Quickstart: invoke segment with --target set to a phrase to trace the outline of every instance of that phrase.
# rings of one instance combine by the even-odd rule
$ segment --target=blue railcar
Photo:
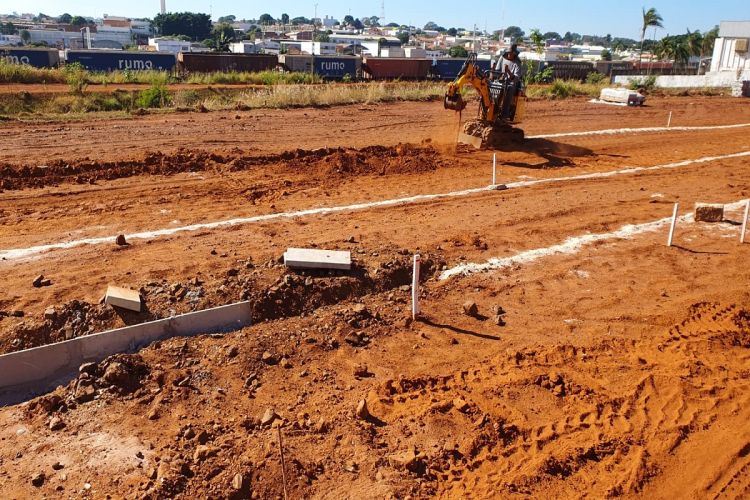
[[[98,72],[121,71],[141,71],[150,70],[173,71],[176,65],[176,55],[171,53],[118,51],[100,50],[69,50],[66,54],[66,63],[80,63],[86,70]]]
[[[346,78],[356,79],[358,75],[361,64],[361,58],[354,56],[314,56],[313,61],[313,72],[325,79],[333,79],[338,80]]]
[[[0,47],[0,59],[11,64],[24,64],[39,68],[49,68],[58,66],[59,62],[59,52],[55,49],[34,49],[22,48]]]
[[[462,68],[466,60],[465,58],[439,58],[434,60],[430,71],[433,78],[449,81],[454,80]],[[476,63],[482,71],[486,72],[490,70],[492,61],[488,59],[478,59]]]

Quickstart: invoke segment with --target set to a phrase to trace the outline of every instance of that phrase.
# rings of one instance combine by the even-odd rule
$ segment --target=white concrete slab
[[[200,311],[76,338],[66,341],[16,352],[0,355],[0,405],[9,404],[52,389],[57,385],[67,383],[77,372],[82,362],[99,361],[113,354],[125,352],[132,352],[157,340],[178,336],[189,336],[237,330],[251,324],[252,306],[248,301]]]
[[[351,270],[351,253],[348,251],[340,251],[296,248],[288,248],[284,255],[284,262],[286,266],[294,268],[324,269]]]
[[[105,303],[110,305],[137,312],[141,312],[141,300],[139,292],[134,290],[109,285],[106,292],[105,299]]]

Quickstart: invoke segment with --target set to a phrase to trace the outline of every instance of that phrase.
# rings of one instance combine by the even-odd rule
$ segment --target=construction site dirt
[[[746,497],[750,484],[750,244],[739,244],[745,200],[750,198],[750,107],[740,98],[687,96],[650,98],[643,108],[604,106],[578,99],[528,102],[524,142],[490,152],[455,146],[459,118],[434,102],[232,112],[156,114],[113,120],[0,123],[0,353],[10,353],[124,326],[246,300],[252,304],[254,325],[235,332],[165,340],[80,367],[77,376],[48,394],[0,406],[0,489],[4,497],[249,498],[443,498],[627,496],[659,498]],[[293,271],[283,265],[282,254],[290,247],[351,251],[352,271]],[[109,284],[140,291],[142,312],[116,310],[101,300]],[[412,255],[422,256],[421,317],[411,320]],[[689,216],[696,202],[725,204],[724,222],[696,222]],[[673,247],[666,246],[669,217],[680,202]],[[491,187],[493,153],[497,158],[496,189]]]

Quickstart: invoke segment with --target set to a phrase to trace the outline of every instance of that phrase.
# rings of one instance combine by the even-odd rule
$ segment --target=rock
[[[25,312],[21,310],[16,310],[14,311],[13,311],[9,314],[13,317],[23,317],[25,316]]]
[[[467,411],[469,407],[469,405],[464,399],[459,397],[460,398],[455,398],[453,401],[453,405],[458,411],[463,412]]]
[[[724,205],[720,204],[714,204],[696,203],[695,208],[695,221],[710,222],[721,222],[723,219],[724,209]]]
[[[34,279],[32,283],[33,287],[38,288],[42,286],[41,284],[44,279],[44,275],[39,275]]]
[[[64,428],[66,424],[65,423],[59,416],[53,416],[50,421],[49,424],[49,428],[51,431],[55,431],[60,430]]]
[[[44,318],[46,319],[53,320],[56,316],[57,312],[54,306],[49,306],[44,312]]]
[[[197,436],[197,440],[199,444],[205,444],[209,441],[209,437],[208,433],[204,430],[202,430]]]
[[[44,472],[40,472],[31,477],[31,481],[32,485],[36,487],[41,487],[46,479],[46,475],[44,473]]]
[[[230,268],[226,273],[227,277],[234,277],[238,275],[239,274],[239,270],[235,268]]]
[[[229,346],[226,350],[225,354],[227,358],[232,358],[236,357],[239,353],[239,348],[236,346]]]
[[[91,362],[87,362],[79,366],[79,374],[88,373],[86,374],[93,375],[95,372],[97,367],[97,363]]]
[[[363,364],[357,364],[354,368],[354,376],[358,378],[362,378],[367,377],[370,375],[367,365]]]
[[[50,279],[43,279],[40,284],[41,287],[45,287],[53,285]]]
[[[192,459],[196,462],[200,462],[208,458],[218,454],[218,448],[206,445],[197,446]]]
[[[236,473],[233,478],[231,485],[233,489],[239,491],[243,489],[245,481],[243,475],[239,473]]]
[[[184,439],[189,440],[193,439],[196,435],[195,432],[192,427],[187,427],[182,434]]]
[[[367,420],[370,416],[366,401],[367,400],[363,399],[359,401],[355,414],[358,419],[363,420]]]
[[[75,400],[79,403],[84,403],[93,400],[96,394],[95,388],[91,385],[81,385],[79,384],[75,392]]]
[[[391,455],[388,458],[388,463],[393,467],[397,469],[414,470],[417,464],[417,455],[414,450],[408,450],[403,452],[402,452]]]
[[[276,357],[271,353],[268,351],[266,351],[262,354],[261,361],[269,365],[275,365],[278,361]]]
[[[291,362],[288,358],[284,357],[283,357],[280,362],[280,366],[286,369],[291,369],[293,366]]]
[[[128,244],[124,235],[121,234],[117,236],[115,242],[117,246],[125,246]]]
[[[478,315],[478,308],[475,302],[471,301],[466,301],[463,305],[463,310],[464,314],[468,316],[475,317]]]
[[[102,378],[108,385],[114,385],[120,387],[128,386],[131,382],[131,375],[127,369],[122,363],[114,361],[114,362],[109,363]]]
[[[493,320],[496,325],[501,326],[505,326],[506,324],[505,319],[504,321],[503,315],[497,314],[494,318]]]
[[[279,417],[273,408],[268,408],[265,412],[261,418],[261,426],[270,426],[273,422],[275,420]]]
[[[160,415],[159,414],[158,408],[154,407],[148,412],[147,418],[150,420],[154,420],[158,419]]]
[[[52,469],[56,471],[60,470],[64,468],[64,466],[58,461],[59,462],[55,462],[52,466]]]

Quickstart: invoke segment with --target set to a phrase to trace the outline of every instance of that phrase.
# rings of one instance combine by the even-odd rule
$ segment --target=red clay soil
[[[672,248],[665,247],[666,229],[587,245],[570,255],[553,254],[505,269],[439,281],[440,270],[558,244],[568,238],[666,218],[677,200],[684,215],[696,201],[730,203],[750,197],[750,167],[746,156],[623,175],[530,186],[402,205],[237,225],[115,244],[115,235],[251,216],[487,186],[492,153],[453,148],[457,119],[435,102],[318,110],[194,114],[61,124],[2,123],[5,192],[0,193],[0,251],[106,235],[112,244],[78,246],[0,262],[0,350],[7,352],[169,315],[244,300],[253,303],[255,325],[231,334],[172,339],[82,368],[78,377],[49,395],[0,408],[0,489],[9,499],[33,496],[270,498],[288,497],[570,497],[639,496],[651,498],[747,496],[750,461],[750,292],[749,247],[739,245],[739,208],[727,212],[723,223],[681,222]],[[537,139],[498,151],[498,182],[559,177],[748,152],[747,128]],[[526,134],[663,125],[670,110],[675,126],[750,123],[748,104],[740,100],[688,97],[651,100],[645,109],[600,107],[581,100],[530,104]],[[282,252],[292,245],[351,250],[356,266],[351,273],[293,273],[278,262]],[[98,303],[107,283],[139,289],[148,310],[128,315]],[[419,252],[424,260],[421,321],[409,320],[410,255]],[[463,314],[466,301],[477,304],[477,315]],[[31,285],[39,274],[52,281],[47,287]]]

